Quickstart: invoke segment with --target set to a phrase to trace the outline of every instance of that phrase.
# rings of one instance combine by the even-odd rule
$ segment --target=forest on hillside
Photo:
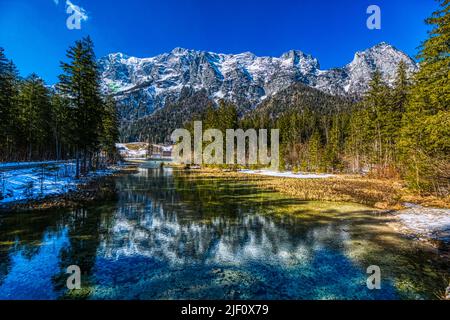
[[[450,1],[441,1],[441,7],[425,22],[432,27],[429,38],[422,43],[418,56],[420,63],[420,70],[410,78],[407,73],[405,64],[401,62],[397,67],[395,84],[391,87],[383,81],[381,73],[377,71],[372,74],[369,91],[360,100],[343,97],[332,96],[301,84],[295,84],[263,102],[256,109],[242,117],[237,107],[222,100],[217,108],[206,106],[201,115],[189,120],[202,120],[204,129],[212,128],[223,129],[231,128],[280,129],[280,170],[341,173],[367,173],[376,178],[404,178],[411,188],[424,192],[429,192],[448,197],[450,188],[450,28]]]

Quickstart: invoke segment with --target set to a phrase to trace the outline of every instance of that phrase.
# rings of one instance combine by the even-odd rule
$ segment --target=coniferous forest
[[[373,72],[369,90],[362,98],[333,96],[301,84],[295,84],[260,104],[255,110],[243,116],[239,116],[239,109],[231,104],[222,101],[216,109],[206,106],[200,116],[193,117],[203,121],[204,128],[251,128],[280,129],[280,150],[281,170],[338,173],[367,173],[376,178],[402,178],[406,180],[410,188],[423,192],[429,192],[442,196],[448,196],[450,188],[450,32],[450,1],[443,1],[440,9],[425,22],[432,27],[429,38],[422,43],[418,56],[420,68],[418,73],[409,76],[403,62],[399,63],[396,73],[396,79],[393,85],[384,83],[380,72]]]
[[[116,110],[115,101],[101,92],[100,83],[100,77],[92,40],[88,37],[75,43],[67,52],[67,62],[61,62],[62,73],[59,78],[59,83],[52,87],[48,86],[38,75],[32,74],[25,78],[21,78],[13,62],[5,56],[4,49],[0,47],[0,161],[24,161],[77,159],[77,176],[87,173],[90,169],[103,165],[115,157],[115,143],[118,138],[118,121]]]

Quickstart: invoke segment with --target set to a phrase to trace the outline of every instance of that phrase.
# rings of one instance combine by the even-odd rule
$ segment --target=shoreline
[[[77,208],[94,201],[105,200],[112,197],[111,190],[107,185],[108,183],[107,179],[123,174],[127,174],[136,170],[136,166],[130,165],[125,165],[123,166],[115,166],[111,167],[111,173],[84,177],[85,180],[77,184],[76,189],[63,193],[50,195],[39,198],[35,198],[26,200],[21,200],[0,205],[0,214],[35,211],[52,209]]]
[[[434,207],[449,208],[447,202],[438,200],[434,197],[429,198],[419,197],[406,192],[402,185],[397,181],[378,180],[355,176],[335,175],[325,178],[303,178],[299,179],[280,176],[268,176],[257,173],[252,173],[211,168],[197,168],[185,169],[181,166],[168,165],[168,167],[177,168],[186,172],[203,178],[236,179],[244,179],[263,189],[267,189],[282,193],[303,201],[319,201],[355,203],[369,206],[380,212],[392,215],[397,220],[390,225],[395,231],[411,239],[427,243],[436,249],[448,250],[450,239],[447,231],[439,230],[435,232],[426,228],[427,224],[422,221],[421,211],[450,211],[446,209],[438,209]],[[97,201],[113,200],[116,195],[110,179],[116,176],[137,172],[138,164],[129,162],[116,168],[110,174],[87,177],[87,181],[78,184],[76,189],[63,194],[51,195],[38,199],[34,199],[5,204],[0,207],[0,214],[35,211],[52,209],[75,208]],[[416,222],[408,226],[405,222],[405,214],[409,220],[416,218]],[[416,224],[424,224],[423,229],[418,229]],[[434,218],[428,217],[428,224]],[[419,205],[406,202],[421,203]]]

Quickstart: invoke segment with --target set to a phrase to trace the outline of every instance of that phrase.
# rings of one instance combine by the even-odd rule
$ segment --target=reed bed
[[[258,175],[242,173],[238,171],[231,171],[207,168],[203,168],[200,170],[192,170],[193,173],[204,177],[214,177],[224,179],[245,179],[261,187],[277,191],[303,200],[314,201],[322,201],[353,202],[371,206],[381,209],[397,210],[402,208],[405,202],[410,202],[426,206],[430,206],[450,208],[450,197],[442,198],[436,197],[432,195],[424,195],[407,189],[402,180],[375,179],[357,175],[339,175],[335,177],[323,179],[302,179],[275,177],[270,177]]]

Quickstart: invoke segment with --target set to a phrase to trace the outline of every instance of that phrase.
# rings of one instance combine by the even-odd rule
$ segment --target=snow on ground
[[[395,214],[402,224],[401,230],[428,238],[442,240],[446,242],[450,242],[450,209],[427,208],[417,205],[407,204],[407,209],[398,211]]]
[[[64,163],[67,161],[42,161],[40,162],[4,162],[0,163],[0,170],[8,169],[11,168],[30,167],[40,165],[53,164]]]
[[[117,143],[116,146],[122,156],[126,158],[146,158],[148,155],[148,143]]]
[[[26,162],[20,163],[0,164],[0,205],[30,199],[39,199],[47,196],[54,195],[63,194],[76,189],[78,184],[84,181],[75,179],[75,162],[48,162],[36,163]],[[102,175],[106,175],[112,172],[111,170],[99,170],[94,173],[89,174],[88,177]]]
[[[301,173],[294,173],[289,171],[285,172],[279,172],[268,170],[241,170],[240,172],[247,174],[257,174],[266,176],[279,177],[286,178],[307,179],[321,179],[334,177],[334,175],[328,174],[323,174]]]

